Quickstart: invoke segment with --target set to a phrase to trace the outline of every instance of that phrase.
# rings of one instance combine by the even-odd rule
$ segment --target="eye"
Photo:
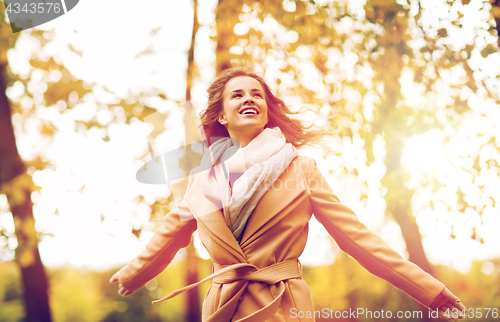
[[[232,98],[241,97],[241,94],[237,93],[233,95]]]
[[[262,98],[262,95],[260,93],[257,93],[253,96],[258,96],[256,97]]]

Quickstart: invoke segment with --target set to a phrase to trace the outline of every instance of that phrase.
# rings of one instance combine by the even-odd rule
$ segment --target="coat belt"
[[[213,269],[213,273],[202,280],[179,289],[175,291],[163,298],[153,301],[154,304],[174,297],[197,286],[206,281],[213,279],[214,283],[224,284],[234,282],[238,280],[245,280],[266,283],[272,285],[279,283],[278,290],[278,295],[268,304],[264,307],[248,316],[235,322],[259,322],[264,321],[278,310],[285,288],[284,280],[301,277],[301,265],[299,259],[292,259],[279,262],[260,269],[253,264],[245,263],[241,263],[229,265],[221,265],[214,263]],[[222,314],[221,310],[228,306],[224,305],[205,321],[217,321],[218,312]],[[238,294],[242,294],[241,290]]]

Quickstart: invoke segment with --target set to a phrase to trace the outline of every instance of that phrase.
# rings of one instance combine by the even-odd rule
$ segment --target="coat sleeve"
[[[384,279],[409,295],[428,308],[444,288],[445,285],[411,262],[403,259],[400,255],[386,244],[378,235],[371,231],[362,223],[358,219],[354,212],[346,206],[340,203],[339,199],[332,191],[326,180],[317,168],[314,160],[310,158],[307,177],[310,191],[310,200],[314,214],[317,219],[334,239],[342,250],[351,256],[372,274]]]
[[[170,263],[178,251],[190,243],[192,234],[197,228],[196,221],[191,214],[187,202],[184,200],[177,205],[177,209],[170,212],[165,216],[163,224],[157,228],[150,242],[146,245],[145,250],[130,262],[118,272],[118,279],[124,288],[131,291],[135,291],[140,288],[164,270]]]

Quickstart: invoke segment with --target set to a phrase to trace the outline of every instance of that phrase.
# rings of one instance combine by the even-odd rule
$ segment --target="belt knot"
[[[246,280],[266,283],[271,285],[287,279],[296,278],[301,277],[301,267],[298,259],[292,259],[270,265],[260,269],[256,266],[252,264],[248,264],[229,270],[213,279],[214,282],[221,284],[230,283],[239,280]],[[214,265],[214,273],[215,273],[231,265],[220,265],[216,263]]]
[[[175,291],[163,298],[153,301],[154,304],[176,296],[208,280],[213,279],[213,282],[221,284],[233,282],[239,280],[246,280],[266,283],[272,285],[288,279],[299,278],[302,276],[302,271],[300,261],[297,259],[291,259],[280,262],[271,265],[260,269],[255,265],[247,263],[242,263],[227,265],[221,265],[214,263],[213,267],[214,271],[211,275],[197,282],[184,287]],[[281,282],[280,289],[280,299],[283,294],[284,290],[284,284]]]

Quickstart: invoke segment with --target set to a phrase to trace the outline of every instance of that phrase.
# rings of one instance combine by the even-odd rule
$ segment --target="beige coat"
[[[308,157],[300,156],[293,160],[291,164],[262,198],[249,218],[240,245],[235,239],[225,222],[221,211],[204,197],[199,175],[191,176],[188,190],[183,201],[178,205],[178,209],[167,214],[163,225],[158,228],[144,251],[119,272],[119,281],[128,290],[137,290],[165,269],[179,249],[188,245],[193,232],[198,229],[200,238],[209,253],[217,275],[208,290],[203,303],[203,321],[225,322],[234,321],[258,322],[267,321],[315,321],[311,318],[299,318],[295,312],[306,312],[314,310],[310,291],[305,281],[300,277],[301,271],[298,259],[305,247],[308,231],[308,222],[313,214],[335,240],[341,249],[350,255],[369,271],[397,287],[428,307],[444,288],[443,284],[412,263],[405,260],[374,233],[367,229],[349,208],[341,204],[318,169],[314,160]]]

